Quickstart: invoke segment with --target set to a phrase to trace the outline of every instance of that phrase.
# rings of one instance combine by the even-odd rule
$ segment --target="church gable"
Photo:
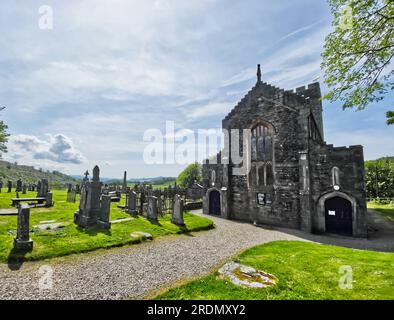
[[[291,118],[294,119],[298,116],[299,111],[306,108],[310,109],[308,100],[305,94],[307,92],[297,89],[299,93],[291,91],[286,91],[261,81],[261,74],[260,65],[258,65],[257,78],[257,82],[254,87],[250,90],[222,121],[222,127],[226,129],[237,128],[249,128],[254,118],[259,117],[268,121],[273,121],[278,120],[278,114],[288,113],[292,113]]]

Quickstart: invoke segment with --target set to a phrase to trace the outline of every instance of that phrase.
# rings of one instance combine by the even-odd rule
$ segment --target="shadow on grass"
[[[95,227],[89,228],[85,228],[77,227],[76,229],[80,232],[84,233],[90,236],[96,236],[99,234],[104,234],[110,236],[112,235],[111,230],[102,229]]]
[[[26,250],[22,251],[20,250],[16,250],[15,247],[13,247],[8,256],[7,260],[8,268],[13,271],[15,271],[20,270],[20,269],[25,261],[25,255],[31,251],[32,250]]]
[[[162,227],[162,225],[158,220],[156,221],[147,219],[147,221],[151,222],[150,223],[159,227]]]

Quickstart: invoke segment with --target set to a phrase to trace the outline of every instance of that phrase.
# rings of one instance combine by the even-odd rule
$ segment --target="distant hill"
[[[169,177],[157,176],[159,177],[143,178],[131,178],[127,179],[127,182],[132,184],[141,183],[145,183],[155,185],[165,185],[174,184],[177,178],[173,177]],[[118,185],[123,183],[123,179],[116,178],[100,177],[100,179],[103,183],[108,184],[118,184]],[[73,175],[70,177],[80,180],[84,179],[83,178],[83,176],[79,175]]]
[[[37,183],[41,179],[48,179],[51,188],[64,188],[69,183],[75,184],[79,181],[72,177],[56,171],[51,172],[42,170],[38,170],[31,166],[19,165],[14,164],[9,162],[0,160],[0,177],[3,182],[3,184],[5,187],[8,180],[12,180],[14,185],[19,178],[26,184],[33,183]]]
[[[378,161],[387,160],[391,162],[394,162],[394,156],[386,156],[388,157],[384,157],[377,159]]]

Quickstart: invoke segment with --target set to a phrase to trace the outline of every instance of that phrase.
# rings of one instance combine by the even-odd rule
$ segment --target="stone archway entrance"
[[[209,194],[209,214],[214,215],[221,215],[221,197],[220,192],[216,190],[212,190]]]
[[[337,196],[332,198],[325,200],[325,228],[327,233],[339,234],[340,235],[353,236],[353,231],[352,220],[353,212],[352,205],[350,201],[339,196]]]

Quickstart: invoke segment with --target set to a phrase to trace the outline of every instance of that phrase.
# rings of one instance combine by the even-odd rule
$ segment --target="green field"
[[[88,230],[78,229],[73,222],[73,216],[77,209],[79,203],[66,203],[66,191],[58,191],[54,190],[54,196],[55,206],[51,208],[31,208],[30,229],[32,229],[42,221],[54,220],[67,224],[64,228],[53,230],[47,230],[36,232],[31,232],[31,238],[34,242],[34,250],[24,255],[24,260],[37,260],[54,257],[95,250],[101,248],[106,248],[139,242],[140,240],[131,238],[130,234],[135,231],[141,231],[150,233],[155,237],[173,234],[178,234],[192,231],[205,230],[213,227],[213,222],[209,219],[186,213],[185,218],[186,228],[181,228],[170,223],[170,215],[166,215],[166,217],[159,219],[159,225],[154,225],[141,216],[130,221],[113,224],[110,231]],[[0,262],[10,261],[21,257],[12,251],[13,244],[17,223],[17,216],[0,216]],[[16,196],[14,192],[9,194],[4,192],[0,194],[0,209],[6,208],[10,209],[11,198]],[[111,220],[127,218],[131,217],[116,207],[120,203],[113,203],[111,209]],[[29,192],[25,197],[35,197],[37,193]],[[124,196],[121,202],[124,203]]]
[[[392,222],[394,222],[394,205],[390,204],[383,204],[376,202],[369,202],[367,207],[375,210],[379,212],[388,220]]]
[[[176,299],[228,300],[235,299],[255,300],[290,299],[294,300],[303,299],[335,300],[340,299],[394,299],[394,254],[349,249],[340,247],[303,242],[277,241],[258,246],[248,250],[240,255],[236,261],[273,274],[280,280],[276,286],[268,289],[259,289],[241,288],[227,281],[219,279],[216,272],[212,274],[172,289],[158,296],[157,299],[169,300]],[[339,272],[340,266],[351,266],[353,271],[353,289],[341,289],[338,282],[342,276]]]

